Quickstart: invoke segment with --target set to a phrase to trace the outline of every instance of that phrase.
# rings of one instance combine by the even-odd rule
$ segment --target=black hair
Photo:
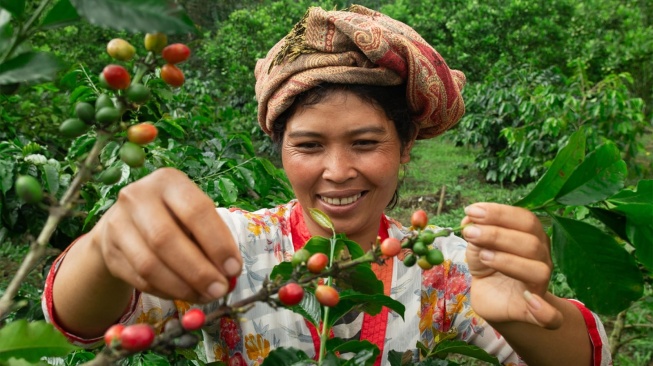
[[[417,128],[411,117],[410,111],[407,102],[405,85],[391,86],[381,86],[350,84],[323,83],[316,87],[312,88],[297,95],[292,105],[281,114],[274,122],[272,128],[272,139],[276,150],[280,153],[287,122],[293,114],[303,107],[317,104],[336,91],[346,91],[351,92],[369,103],[382,109],[387,117],[392,121],[400,139],[401,153],[415,137]],[[394,195],[386,208],[392,208],[398,203],[399,195],[396,189]]]

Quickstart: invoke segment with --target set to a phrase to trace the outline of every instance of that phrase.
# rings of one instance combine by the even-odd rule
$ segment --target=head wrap
[[[418,139],[430,138],[438,135],[454,125],[464,115],[464,104],[461,93],[466,78],[462,72],[449,69],[443,58],[412,28],[383,14],[358,5],[354,5],[343,11],[326,11],[318,7],[310,7],[304,17],[290,32],[270,50],[265,58],[258,60],[255,70],[256,82],[255,90],[258,103],[258,120],[264,132],[271,135],[273,122],[293,103],[295,96],[322,83],[361,84],[390,86],[406,83],[406,96],[413,121],[418,127]]]

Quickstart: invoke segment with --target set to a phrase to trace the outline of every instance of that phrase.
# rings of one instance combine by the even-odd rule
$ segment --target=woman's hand
[[[562,323],[562,313],[544,299],[548,298],[547,290],[553,265],[551,260],[549,239],[536,216],[526,209],[493,203],[477,203],[465,208],[466,215],[462,221],[462,225],[471,224],[463,229],[463,236],[469,243],[466,255],[472,277],[471,302],[476,313],[491,323],[525,322],[556,330]]]
[[[139,290],[164,298],[177,299],[193,302],[207,302],[225,295],[228,288],[228,278],[239,275],[242,263],[238,248],[229,229],[216,212],[213,201],[207,196],[183,173],[174,169],[164,168],[156,171],[144,178],[125,187],[120,191],[117,202],[110,208],[90,233],[93,247],[100,252],[107,270],[114,276]]]

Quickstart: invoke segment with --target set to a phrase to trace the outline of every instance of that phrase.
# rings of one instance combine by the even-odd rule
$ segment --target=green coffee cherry
[[[410,267],[414,266],[417,261],[417,257],[415,255],[411,254],[407,254],[404,259],[403,262],[406,267]]]
[[[413,246],[412,250],[416,255],[421,256],[425,255],[428,251],[428,249],[426,245],[422,242],[421,241],[417,241]]]
[[[27,203],[35,203],[40,202],[43,198],[43,192],[40,184],[35,178],[31,176],[23,175],[24,176],[19,176],[15,183],[15,190],[17,195],[23,200]]]
[[[115,106],[111,98],[106,94],[100,94],[97,99],[95,103],[95,110],[98,111],[103,108],[106,107],[111,107],[115,108]]]
[[[418,240],[427,245],[431,244],[435,239],[436,238],[436,234],[432,231],[428,230],[423,230],[419,233],[418,238]]]
[[[144,164],[145,158],[145,153],[142,147],[136,144],[129,142],[125,142],[121,148],[119,153],[121,160],[125,162],[129,166],[133,168],[140,167]]]
[[[444,260],[443,255],[441,251],[437,249],[431,249],[426,255],[426,260],[432,265],[437,265],[441,264]]]
[[[307,262],[311,255],[311,253],[306,249],[301,248],[303,249],[298,250],[293,256],[291,260],[291,264],[295,267]]]
[[[66,137],[72,137],[70,138],[76,137],[82,134],[87,130],[89,126],[80,119],[76,118],[66,119],[60,126],[59,129],[62,134]]]
[[[89,124],[93,122],[95,118],[95,108],[90,104],[86,102],[80,102],[76,104],[75,109],[76,116],[85,123]]]
[[[119,120],[120,116],[119,110],[113,107],[104,107],[96,112],[95,117],[98,122],[102,124],[110,124],[115,122]]]
[[[126,91],[126,96],[128,100],[134,103],[139,104],[145,103],[149,99],[150,95],[149,89],[145,86],[141,84],[131,84]]]
[[[116,183],[120,180],[122,176],[122,172],[120,168],[116,167],[111,167],[107,169],[100,173],[98,180],[106,185],[111,185]]]

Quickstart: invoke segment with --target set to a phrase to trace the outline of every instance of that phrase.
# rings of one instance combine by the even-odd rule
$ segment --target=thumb
[[[561,312],[547,302],[541,297],[526,290],[523,294],[525,300],[526,300],[528,311],[528,321],[541,327],[551,330],[559,328],[563,322],[563,316]]]

